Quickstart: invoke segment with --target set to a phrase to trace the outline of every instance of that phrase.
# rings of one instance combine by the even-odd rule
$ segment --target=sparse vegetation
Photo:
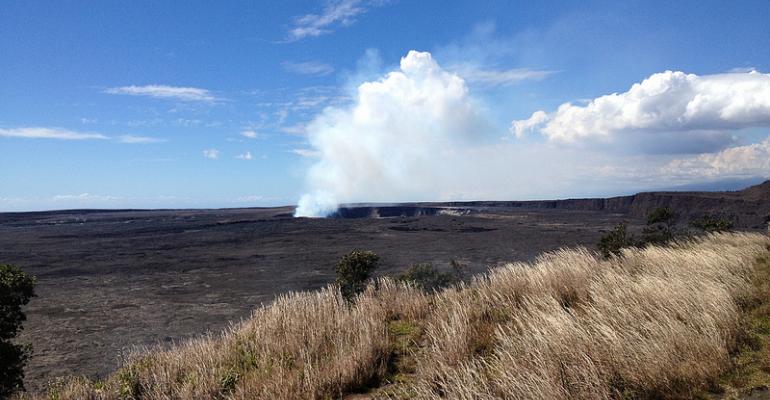
[[[643,229],[641,241],[637,244],[640,246],[655,245],[663,245],[668,243],[675,238],[675,227],[677,215],[674,211],[667,207],[661,207],[652,211],[647,218],[647,226]]]
[[[647,219],[647,224],[650,225],[661,223],[670,225],[674,223],[677,217],[677,215],[671,208],[667,207],[659,207],[654,210],[648,214]]]
[[[355,250],[341,258],[336,268],[337,277],[336,282],[339,287],[343,297],[347,300],[352,301],[355,296],[361,293],[365,289],[371,273],[377,268],[379,261],[379,256],[371,251],[367,251]]]
[[[617,225],[610,231],[601,238],[598,244],[598,248],[604,258],[609,258],[614,255],[617,256],[621,254],[622,249],[635,245],[635,238],[628,232],[627,225],[628,224],[622,223]]]
[[[11,342],[23,328],[23,322],[27,319],[21,307],[26,305],[34,295],[35,278],[25,273],[17,266],[1,264],[0,269],[0,398],[4,398],[23,389],[24,366],[31,353],[31,346],[16,344]]]
[[[590,399],[688,397],[713,386],[733,368],[731,356],[747,342],[743,313],[750,307],[767,307],[754,284],[758,258],[767,257],[770,238],[760,234],[722,233],[661,247],[629,248],[606,260],[584,249],[563,250],[543,255],[531,264],[518,263],[499,268],[470,282],[432,294],[385,278],[367,286],[352,304],[346,301],[334,285],[319,292],[290,294],[254,312],[253,317],[217,337],[206,337],[163,351],[158,350],[132,355],[121,369],[98,385],[80,378],[56,386],[51,399],[106,399],[243,398],[302,399],[339,398],[348,393],[367,392],[373,397],[433,399]]]
[[[454,268],[451,273],[439,270],[429,263],[420,263],[412,266],[405,272],[399,276],[398,280],[405,282],[411,282],[423,290],[430,291],[446,288],[458,283],[461,279],[458,273],[458,269]]]
[[[733,222],[725,216],[718,216],[707,214],[691,221],[690,225],[707,233],[731,231],[733,228]]]
[[[620,255],[623,248],[632,247],[644,247],[652,245],[660,246],[667,245],[676,240],[683,240],[696,234],[722,232],[731,231],[733,225],[731,221],[725,217],[716,217],[708,214],[690,221],[690,226],[698,229],[698,233],[677,227],[678,214],[668,207],[660,207],[655,209],[647,215],[646,223],[639,238],[628,232],[628,226],[624,223],[619,224],[601,238],[597,246],[604,257],[608,258],[613,255]]]

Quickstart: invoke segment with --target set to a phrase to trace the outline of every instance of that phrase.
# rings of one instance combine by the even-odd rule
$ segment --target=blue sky
[[[770,69],[770,5],[765,1],[632,2],[394,1],[341,0],[300,2],[172,2],[2,1],[0,9],[0,211],[98,207],[230,207],[296,204],[304,195],[313,210],[351,201],[547,198],[618,194],[640,189],[723,179],[768,176],[768,165],[758,158],[770,154],[768,80]],[[643,112],[629,122],[626,110],[641,103],[657,110],[652,123]],[[644,93],[598,100],[614,93],[629,93],[633,85],[655,76]],[[690,104],[681,115],[662,115],[677,104]],[[381,92],[365,94],[360,88],[378,82]],[[666,104],[653,85],[666,87]],[[726,89],[743,82],[745,89],[733,93]],[[430,114],[436,107],[462,111]],[[728,107],[735,104],[750,104],[736,111]],[[419,107],[435,100],[430,111]],[[668,70],[691,75],[663,75]],[[702,115],[692,108],[703,103]]]

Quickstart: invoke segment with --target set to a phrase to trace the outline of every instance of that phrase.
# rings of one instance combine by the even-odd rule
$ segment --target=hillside
[[[53,387],[48,399],[187,399],[251,398],[292,399],[338,398],[361,392],[356,398],[481,399],[505,398],[544,399],[689,398],[706,389],[730,392],[738,382],[766,382],[768,330],[752,331],[745,317],[751,312],[760,328],[770,322],[768,236],[739,233],[711,236],[668,248],[629,249],[619,258],[603,261],[584,249],[563,250],[543,255],[531,264],[516,263],[496,269],[467,285],[430,294],[384,279],[347,305],[333,285],[320,291],[290,294],[254,311],[253,316],[218,336],[206,337],[167,348],[133,354],[119,371],[100,382],[77,378]],[[726,378],[737,364],[745,379]],[[732,356],[739,350],[744,359],[735,363]]]

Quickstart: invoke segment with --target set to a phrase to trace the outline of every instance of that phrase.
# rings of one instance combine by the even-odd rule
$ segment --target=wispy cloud
[[[287,126],[283,126],[279,128],[280,131],[290,135],[303,136],[307,133],[307,128],[305,124],[301,123]]]
[[[107,195],[98,195],[86,193],[82,193],[80,194],[62,194],[53,196],[53,201],[57,202],[60,201],[65,201],[69,202],[73,201],[86,203],[91,202],[102,202],[119,200],[121,198]]]
[[[298,155],[302,157],[315,158],[320,157],[321,153],[318,151],[307,149],[299,148],[294,149],[290,150],[290,152],[296,155]]]
[[[304,125],[321,111],[330,106],[340,105],[349,103],[352,99],[346,88],[337,86],[320,86],[312,86],[295,89],[284,88],[275,90],[252,93],[264,99],[256,104],[263,110],[255,114],[257,118],[243,125],[249,130],[255,130],[258,137],[262,135],[261,131],[283,132],[294,135],[304,135]]]
[[[239,134],[242,136],[251,139],[262,139],[266,136],[265,135],[257,132],[256,131],[251,129],[246,129],[248,130],[244,130]]]
[[[117,138],[118,142],[128,144],[147,144],[164,142],[167,140],[158,138],[142,136],[130,135],[122,135]]]
[[[505,86],[528,80],[541,80],[557,72],[556,71],[531,69],[527,68],[497,69],[486,69],[474,64],[459,64],[448,69],[455,72],[470,83],[476,83],[488,86]]]
[[[82,132],[53,127],[21,127],[6,129],[0,128],[0,137],[10,137],[34,139],[78,140],[113,140],[116,142],[124,144],[145,144],[165,142],[165,139],[127,134],[112,137],[101,133],[91,132]]]
[[[252,153],[251,155],[250,151],[246,151],[245,153],[241,154],[235,156],[236,159],[247,160],[252,160],[253,158]]]
[[[214,102],[221,99],[212,94],[209,90],[200,88],[190,87],[179,87],[164,85],[152,85],[138,86],[133,85],[128,86],[109,88],[103,92],[113,94],[139,96],[143,96],[162,99],[168,99],[195,102]]]
[[[308,75],[325,76],[334,72],[334,68],[328,64],[316,61],[298,62],[283,61],[281,64],[284,69],[290,72],[299,74]]]
[[[369,8],[383,4],[384,1],[341,0],[329,0],[320,14],[308,14],[294,18],[293,24],[288,33],[287,41],[295,41],[310,37],[316,37],[333,32],[334,29],[341,26],[348,26],[354,23],[357,17],[367,12]]]
[[[204,149],[202,153],[205,158],[211,159],[215,160],[219,158],[220,154],[220,151],[216,149]]]
[[[0,136],[5,137],[14,137],[40,139],[76,140],[108,139],[108,137],[99,133],[83,132],[79,132],[58,128],[34,127],[21,127],[19,128],[4,129],[0,128]]]

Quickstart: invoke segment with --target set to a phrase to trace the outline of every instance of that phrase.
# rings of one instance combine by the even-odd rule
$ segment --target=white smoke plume
[[[396,70],[359,86],[350,106],[327,108],[306,127],[310,149],[301,150],[316,160],[307,173],[306,191],[295,210],[295,216],[324,217],[335,211],[340,204],[362,202],[534,199],[617,195],[707,179],[768,174],[768,142],[749,144],[741,138],[739,130],[770,126],[770,74],[747,72],[700,76],[669,71],[656,74],[632,86],[627,92],[599,97],[582,106],[566,103],[553,112],[537,111],[529,119],[514,121],[512,128],[519,138],[500,139],[504,129],[486,121],[490,111],[471,95],[462,77],[439,66],[429,53],[409,51]],[[539,131],[543,136],[522,137],[528,131]]]
[[[400,69],[389,73],[378,80],[360,84],[354,103],[346,108],[329,108],[307,126],[308,140],[320,158],[310,169],[307,176],[309,192],[301,197],[295,215],[316,217],[327,215],[336,210],[339,203],[357,201],[387,201],[422,198],[434,195],[449,178],[442,167],[458,146],[485,126],[477,106],[470,97],[465,82],[458,76],[442,69],[428,52],[411,51],[400,61]]]

